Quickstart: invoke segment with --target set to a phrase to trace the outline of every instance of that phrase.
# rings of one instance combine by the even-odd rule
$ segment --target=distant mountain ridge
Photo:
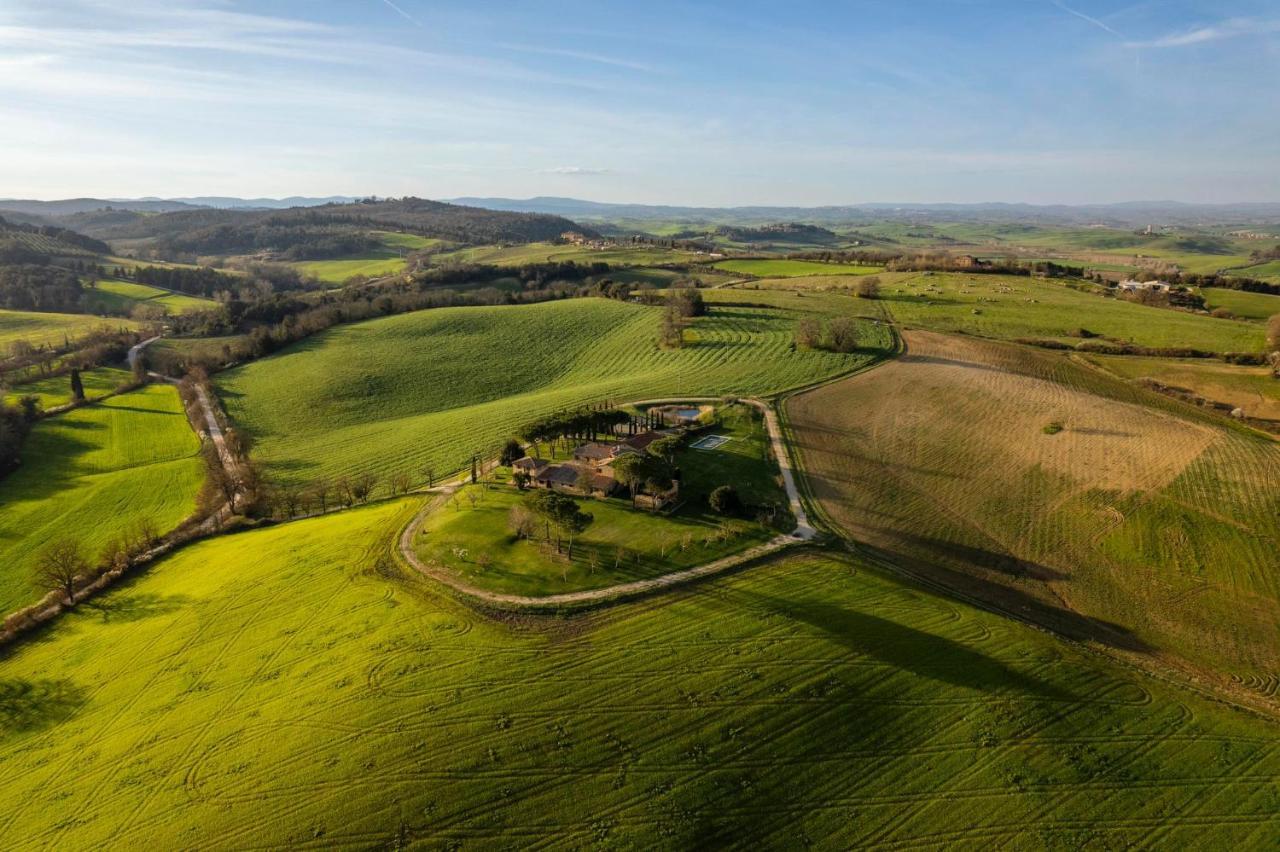
[[[450,203],[513,212],[546,213],[579,220],[683,220],[726,225],[788,221],[814,223],[855,223],[896,219],[929,219],[949,221],[980,218],[998,221],[1051,222],[1062,224],[1106,223],[1127,226],[1157,222],[1220,223],[1280,221],[1280,203],[1203,204],[1171,201],[1143,201],[1087,205],[1037,205],[1021,203],[946,203],[920,204],[873,202],[851,205],[803,207],[782,206],[701,207],[597,202],[572,198],[543,196],[526,199],[467,197],[449,199]]]

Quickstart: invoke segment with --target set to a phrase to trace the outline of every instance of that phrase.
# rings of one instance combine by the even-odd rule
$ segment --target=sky
[[[1093,203],[1166,199],[1199,202],[1280,201],[1280,0],[1152,0],[869,0],[865,2],[490,2],[486,0],[0,0],[0,198],[354,195],[448,197],[556,195],[619,202],[706,205],[968,202]]]

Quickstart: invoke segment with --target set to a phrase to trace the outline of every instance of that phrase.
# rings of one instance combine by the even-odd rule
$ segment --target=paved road
[[[598,589],[544,596],[526,596],[493,592],[470,584],[449,571],[424,564],[415,553],[414,538],[427,515],[441,505],[451,492],[465,482],[466,476],[433,489],[441,496],[427,503],[400,534],[399,550],[408,563],[420,572],[457,591],[488,603],[526,608],[550,608],[623,599],[674,586],[700,578],[723,572],[747,562],[814,538],[818,533],[810,524],[800,499],[788,453],[776,414],[768,404],[756,399],[742,399],[764,413],[766,427],[780,468],[791,509],[798,523],[794,531],[743,551],[703,565],[651,579],[615,585]],[[654,405],[719,402],[720,397],[681,397],[631,402],[626,405]]]

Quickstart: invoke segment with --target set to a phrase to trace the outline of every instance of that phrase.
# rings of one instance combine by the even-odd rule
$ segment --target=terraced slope
[[[829,518],[856,539],[937,578],[1026,609],[1060,629],[1140,654],[1163,654],[1221,672],[1274,694],[1280,672],[1280,488],[1280,445],[1058,357],[1007,344],[909,331],[907,356],[860,375],[794,398],[786,408],[813,494]]]
[[[278,355],[223,374],[217,383],[230,416],[256,439],[254,454],[275,478],[297,481],[371,471],[383,476],[402,471],[424,481],[423,466],[432,466],[437,476],[464,467],[474,452],[486,456],[523,425],[547,413],[592,401],[636,399],[669,395],[762,394],[798,386],[854,369],[890,342],[886,331],[867,322],[861,328],[868,351],[849,355],[817,351],[790,351],[795,314],[775,309],[720,307],[691,326],[686,349],[660,350],[656,344],[659,309],[600,299],[579,299],[530,306],[433,310],[341,327],[309,339]]]
[[[175,389],[160,384],[125,394],[38,422],[24,446],[22,466],[0,481],[0,612],[8,613],[39,598],[46,590],[33,582],[34,557],[42,546],[64,537],[75,538],[95,559],[101,548],[139,518],[151,518],[160,531],[168,531],[193,511],[195,496],[203,477],[197,441],[189,425]]]
[[[513,626],[478,616],[386,560],[387,542],[415,505],[407,501],[205,541],[183,551],[64,619],[5,659],[0,682],[6,710],[0,730],[0,834],[21,847],[120,849],[200,846],[265,847],[523,846],[657,848],[740,845],[781,849],[812,842],[835,847],[930,846],[1249,848],[1269,845],[1280,830],[1274,795],[1280,772],[1273,726],[1135,675],[1014,623],[916,591],[848,559],[808,556],[774,563],[664,598],[599,614]]]

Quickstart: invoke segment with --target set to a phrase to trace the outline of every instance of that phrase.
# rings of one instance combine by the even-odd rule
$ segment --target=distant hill
[[[45,265],[55,258],[71,257],[84,258],[108,253],[110,249],[105,243],[79,233],[60,227],[9,221],[0,216],[0,264],[24,264]]]
[[[723,225],[787,222],[853,226],[888,220],[980,221],[1083,225],[1104,224],[1126,227],[1157,223],[1213,224],[1271,222],[1280,220],[1280,203],[1259,203],[1214,205],[1161,201],[1131,202],[1101,205],[1043,205],[996,203],[952,204],[868,203],[853,205],[806,207],[781,206],[705,207],[605,203],[558,197],[538,197],[527,199],[468,197],[451,199],[452,203],[504,211],[548,213],[588,221],[682,221]]]
[[[733,226],[721,226],[715,229],[717,234],[735,242],[754,243],[792,243],[812,245],[822,245],[834,243],[839,239],[837,234],[823,227],[800,223],[779,223],[755,227]]]
[[[166,199],[171,202],[178,202],[193,206],[226,209],[244,208],[249,209],[280,209],[350,203],[359,200],[356,196],[338,196],[316,197],[292,196],[285,198],[254,198],[250,199],[234,197],[201,196]]]
[[[138,212],[159,213],[190,209],[195,209],[195,205],[170,200],[156,199],[132,200],[111,200],[88,198],[79,198],[50,201],[13,199],[0,199],[0,214],[6,211],[42,216],[63,216],[100,210],[108,208]]]
[[[488,210],[414,198],[397,199],[266,210],[200,208],[150,215],[126,211],[100,211],[67,217],[66,223],[91,236],[112,242],[127,241],[136,246],[144,245],[166,255],[217,255],[268,252],[293,260],[333,257],[371,249],[370,230],[396,230],[468,244],[493,243],[524,243],[554,239],[566,231],[575,230],[594,236],[594,231],[559,216]]]

